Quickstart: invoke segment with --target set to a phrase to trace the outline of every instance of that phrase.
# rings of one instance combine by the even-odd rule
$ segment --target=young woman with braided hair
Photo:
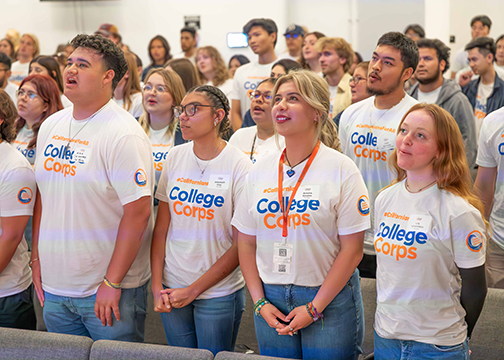
[[[245,303],[244,280],[238,266],[238,251],[236,241],[236,231],[230,224],[236,203],[241,195],[247,173],[251,165],[249,159],[236,147],[228,145],[221,137],[229,130],[229,103],[224,93],[216,87],[205,85],[190,89],[180,105],[174,108],[175,116],[179,118],[183,138],[191,142],[173,148],[168,154],[155,196],[160,202],[151,250],[152,284],[155,311],[160,312],[165,332],[169,345],[208,349],[215,354],[222,350],[233,351]]]

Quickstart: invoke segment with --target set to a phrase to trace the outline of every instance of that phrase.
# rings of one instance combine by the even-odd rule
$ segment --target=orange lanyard
[[[319,149],[320,145],[320,141],[318,141],[303,170],[297,182],[289,200],[288,204],[286,209],[284,209],[283,196],[283,168],[286,149],[283,151],[279,161],[278,191],[280,210],[282,211],[283,221],[283,225],[282,236],[286,239],[288,231],[288,214],[293,200],[297,191],[303,180],[315,157]]]

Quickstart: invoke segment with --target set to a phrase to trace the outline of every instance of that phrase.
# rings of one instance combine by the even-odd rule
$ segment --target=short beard
[[[401,80],[401,78],[399,78],[396,83],[397,84],[392,85],[385,89],[371,89],[367,84],[366,87],[366,91],[369,95],[374,96],[372,95],[380,96],[387,95],[392,93],[399,87],[404,87],[404,84]]]
[[[438,67],[435,73],[431,77],[422,79],[416,78],[419,83],[419,84],[426,85],[433,83],[438,80],[441,74],[440,68]]]

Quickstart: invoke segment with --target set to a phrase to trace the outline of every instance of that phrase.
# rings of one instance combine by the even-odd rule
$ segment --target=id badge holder
[[[284,242],[282,243],[274,243],[273,266],[273,271],[274,273],[290,275],[291,273],[291,265],[292,261],[293,245]]]

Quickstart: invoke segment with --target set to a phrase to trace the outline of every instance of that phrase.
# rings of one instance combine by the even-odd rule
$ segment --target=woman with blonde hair
[[[20,42],[19,48],[16,54],[17,61],[12,64],[11,70],[12,74],[9,80],[17,85],[19,85],[24,78],[28,76],[29,72],[29,64],[35,57],[39,55],[40,51],[40,47],[38,39],[34,34],[27,34],[22,35]]]
[[[150,138],[153,149],[154,162],[155,166],[156,186],[158,183],[159,179],[167,155],[171,148],[184,142],[180,132],[178,119],[174,113],[174,107],[180,104],[185,94],[185,92],[182,81],[178,75],[172,71],[166,70],[162,69],[153,69],[146,75],[143,94],[143,107],[144,111],[139,120],[140,124]]]
[[[196,64],[198,71],[198,76],[200,84],[205,84],[217,87],[225,93],[230,101],[230,96],[233,89],[233,81],[230,77],[225,63],[222,58],[218,50],[212,46],[197,48],[196,57]]]
[[[126,52],[124,55],[128,66],[128,70],[124,76],[119,82],[114,92],[114,100],[134,117],[137,118],[141,116],[143,112],[142,101],[142,94],[139,75],[137,69],[136,60],[136,56],[130,52]]]
[[[363,308],[357,266],[362,258],[364,231],[370,226],[367,190],[358,168],[348,157],[339,152],[339,142],[335,125],[329,117],[330,101],[327,82],[311,71],[299,70],[280,77],[272,92],[272,115],[277,131],[285,140],[285,149],[280,153],[273,153],[259,161],[250,170],[243,199],[238,205],[232,223],[240,232],[238,241],[240,265],[254,304],[256,334],[261,355],[305,359],[357,359],[361,353],[364,327]]]
[[[395,148],[389,160],[397,175],[396,179],[377,196],[375,204],[375,248],[377,256],[377,308],[375,316],[375,359],[403,359],[405,350],[415,359],[469,359],[468,340],[482,309],[486,293],[485,270],[484,266],[487,228],[483,213],[483,205],[471,190],[471,178],[465,154],[463,140],[456,122],[450,114],[435,104],[415,104],[404,116],[398,128]]]

